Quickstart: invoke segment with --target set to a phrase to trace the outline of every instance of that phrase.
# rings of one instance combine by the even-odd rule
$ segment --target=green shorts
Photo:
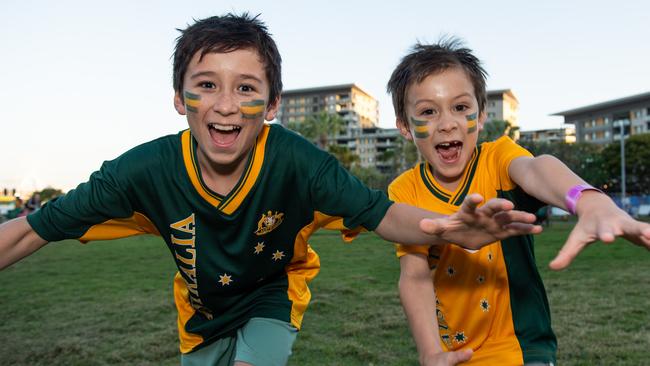
[[[245,362],[255,366],[285,366],[292,351],[292,346],[296,338],[298,331],[294,326],[286,322],[269,318],[252,318],[238,330],[235,336],[219,339],[211,344],[196,351],[181,355],[181,366],[204,366],[208,365],[221,366],[232,366],[235,361]]]

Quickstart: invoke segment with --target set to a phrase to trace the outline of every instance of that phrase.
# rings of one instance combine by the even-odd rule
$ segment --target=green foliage
[[[297,132],[307,139],[315,143],[320,148],[325,150],[328,145],[330,145],[329,140],[339,134],[344,124],[343,119],[337,114],[331,114],[326,111],[322,111],[318,114],[307,118],[304,121],[292,122],[287,125],[288,128]]]
[[[148,236],[82,245],[72,241],[49,244],[31,256],[0,273],[0,365],[179,365],[179,357],[176,318],[171,285],[175,269],[168,250],[159,238]],[[417,355],[397,294],[399,267],[392,245],[372,234],[363,234],[351,244],[344,244],[336,232],[320,231],[309,241],[321,256],[322,273],[310,284],[312,298],[290,360],[289,366],[379,365],[386,366],[417,365]],[[573,222],[553,222],[536,240],[536,256],[541,275],[546,286],[552,313],[553,326],[559,341],[558,364],[567,366],[588,365],[645,365],[650,347],[650,314],[647,310],[650,281],[643,280],[650,269],[650,255],[643,249],[620,241],[607,245],[597,243],[586,249],[566,271],[554,272],[547,269],[547,264],[566,240]]]
[[[650,194],[650,134],[631,135],[626,141],[625,139],[625,161],[626,183],[626,192],[630,194],[643,195]],[[603,169],[609,172],[607,183],[611,192],[620,192],[621,188],[621,181],[620,177],[621,165],[620,142],[616,141],[606,146],[602,153],[602,163]]]
[[[545,154],[551,155],[559,159],[570,169],[586,181],[595,186],[602,187],[606,182],[611,172],[603,169],[602,152],[602,147],[596,144],[584,143],[575,143],[571,144],[562,142],[548,143],[529,142],[525,143],[520,142],[524,148],[530,151],[533,155],[537,156]]]
[[[514,140],[517,135],[517,131],[519,130],[519,126],[513,126],[509,121],[503,120],[495,120],[488,122],[484,123],[482,131],[480,131],[479,136],[478,143],[493,141],[499,138],[504,135],[508,136]]]
[[[64,193],[62,190],[53,188],[51,187],[47,187],[40,191],[40,196],[42,201],[45,202],[53,198],[63,195]]]
[[[395,178],[406,170],[414,166],[419,159],[419,154],[414,143],[404,138],[398,138],[393,148],[388,149],[378,156],[378,160],[385,163],[389,166],[386,176],[391,180]]]

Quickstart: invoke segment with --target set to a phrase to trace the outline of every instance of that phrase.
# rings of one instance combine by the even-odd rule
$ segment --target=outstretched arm
[[[0,270],[5,268],[36,251],[46,244],[47,242],[38,235],[32,228],[25,217],[19,217],[4,223],[0,225]]]
[[[607,196],[597,191],[584,191],[577,202],[575,212],[578,217],[578,221],[561,250],[556,257],[550,264],[550,268],[556,270],[566,268],[579,253],[588,245],[598,240],[608,243],[614,241],[616,237],[622,237],[633,243],[650,249],[650,224],[635,220],[622,210]],[[521,157],[512,161],[509,168],[511,179],[529,194],[545,202],[570,211],[565,202],[565,196],[571,187],[586,183],[558,159],[549,155],[542,155],[538,157]]]
[[[422,254],[407,254],[400,257],[400,268],[399,291],[401,302],[418,351],[420,364],[424,366],[452,365],[470,360],[472,354],[472,350],[464,350],[453,352],[443,352],[440,342],[435,301],[435,294],[427,258]]]
[[[535,221],[535,215],[526,212],[514,210],[512,202],[502,199],[491,199],[482,206],[477,207],[484,199],[478,194],[471,194],[465,199],[459,211],[449,216],[446,216],[405,204],[396,203],[391,206],[375,231],[379,235],[386,240],[409,245],[426,244],[424,245],[454,243],[469,249],[478,249],[489,243],[515,235],[534,234],[541,232],[541,226],[531,224]]]

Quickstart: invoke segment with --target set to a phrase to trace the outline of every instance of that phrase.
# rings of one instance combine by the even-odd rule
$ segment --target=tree
[[[603,168],[602,147],[598,145],[589,143],[574,143],[556,142],[552,143],[544,142],[527,142],[521,144],[535,156],[546,154],[554,156],[563,162],[570,169],[586,181],[595,186],[603,188],[607,181],[608,172]]]
[[[307,139],[315,143],[320,148],[324,150],[330,145],[329,140],[339,134],[344,123],[343,119],[337,114],[331,114],[326,111],[321,111],[320,113],[307,117],[304,121],[292,122],[287,124],[288,128],[297,132]]]
[[[415,144],[403,138],[398,138],[395,142],[394,146],[384,151],[377,157],[379,161],[386,163],[389,167],[389,169],[386,173],[389,177],[393,179],[406,170],[412,167],[419,159],[419,154],[415,145]]]
[[[504,135],[508,136],[514,140],[516,138],[519,127],[517,126],[513,126],[509,121],[503,120],[493,120],[485,123],[482,130],[479,135],[478,143],[493,141],[499,138]]]
[[[630,194],[639,195],[645,195],[650,194],[650,134],[642,134],[640,135],[633,135],[625,140],[625,161],[626,183],[626,192]],[[613,193],[617,193],[621,191],[621,180],[620,173],[621,169],[620,140],[607,145],[602,152],[602,169],[607,173],[607,180],[608,190]]]
[[[44,202],[48,201],[53,198],[55,198],[64,194],[63,190],[53,188],[51,187],[47,187],[42,190],[42,191],[38,192],[40,195],[41,201]]]

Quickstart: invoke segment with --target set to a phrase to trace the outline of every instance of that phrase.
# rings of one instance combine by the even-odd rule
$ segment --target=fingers
[[[589,242],[581,238],[580,231],[574,228],[571,232],[567,240],[564,245],[561,249],[556,257],[551,261],[549,265],[550,269],[558,271],[566,268],[573,260],[584,248]]]
[[[513,222],[506,225],[504,227],[506,230],[503,237],[508,237],[513,236],[533,234],[537,234],[542,233],[543,229],[541,225],[528,224],[528,223]]]
[[[455,365],[459,363],[466,362],[470,360],[472,356],[473,352],[471,349],[463,349],[465,350],[461,350],[447,353],[447,360],[449,365]]]
[[[516,210],[512,210],[508,211],[504,211],[495,213],[493,217],[497,223],[503,226],[516,222],[521,223],[531,224],[535,222],[536,218],[534,214],[522,211]]]
[[[479,194],[474,193],[467,196],[464,200],[462,205],[461,206],[460,211],[465,213],[472,214],[475,212],[478,206],[482,201],[483,203],[483,197]]]

